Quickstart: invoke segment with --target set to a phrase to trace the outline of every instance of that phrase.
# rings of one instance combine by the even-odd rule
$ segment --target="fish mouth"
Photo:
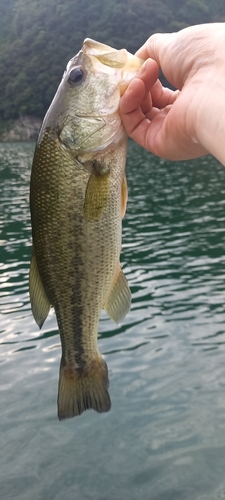
[[[103,64],[106,66],[120,69],[124,67],[127,61],[127,56],[128,52],[124,49],[118,50],[89,38],[85,38],[82,49],[88,56],[93,56]]]
[[[100,70],[108,74],[115,74],[115,79],[117,74],[119,78],[119,83],[120,95],[123,95],[128,85],[132,79],[136,76],[142,65],[144,61],[137,57],[131,54],[125,49],[115,49],[109,46],[88,38],[83,41],[82,52],[91,58],[92,62],[93,69],[96,73]]]

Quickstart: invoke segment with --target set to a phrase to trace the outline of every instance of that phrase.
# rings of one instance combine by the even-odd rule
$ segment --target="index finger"
[[[124,114],[130,113],[130,112],[139,107],[145,98],[148,100],[148,95],[151,88],[152,88],[158,77],[158,65],[153,60],[149,59],[143,65],[140,71],[137,76],[130,84],[124,94],[121,98],[120,105],[121,112]]]

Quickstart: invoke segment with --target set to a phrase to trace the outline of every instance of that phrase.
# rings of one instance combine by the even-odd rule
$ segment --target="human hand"
[[[225,62],[224,57],[225,35],[225,23],[193,26],[172,34],[157,34],[150,37],[137,53],[139,57],[146,60],[138,76],[131,83],[121,99],[120,107],[121,115],[127,133],[142,146],[159,156],[173,160],[178,160],[194,158],[209,153],[214,154],[221,162],[225,164],[224,134],[225,130]],[[163,87],[157,77],[156,63],[162,70],[165,76],[177,90],[173,91]]]

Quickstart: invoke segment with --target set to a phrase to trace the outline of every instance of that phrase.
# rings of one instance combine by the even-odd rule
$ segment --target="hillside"
[[[46,111],[56,90],[60,80],[66,63],[79,49],[85,37],[90,37],[119,48],[124,47],[133,52],[154,32],[174,31],[191,24],[225,20],[225,7],[224,0],[214,2],[208,0],[145,0],[79,0],[8,0],[0,3],[0,128],[23,115],[42,118]]]

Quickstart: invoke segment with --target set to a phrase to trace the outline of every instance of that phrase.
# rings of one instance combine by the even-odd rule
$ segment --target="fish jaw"
[[[121,97],[129,84],[139,71],[144,61],[136,56],[130,53],[125,49],[115,49],[109,46],[88,38],[84,40],[82,49],[84,53],[88,55],[92,60],[93,67],[95,72],[100,71],[105,71],[108,75],[113,75],[118,82],[118,86]]]

